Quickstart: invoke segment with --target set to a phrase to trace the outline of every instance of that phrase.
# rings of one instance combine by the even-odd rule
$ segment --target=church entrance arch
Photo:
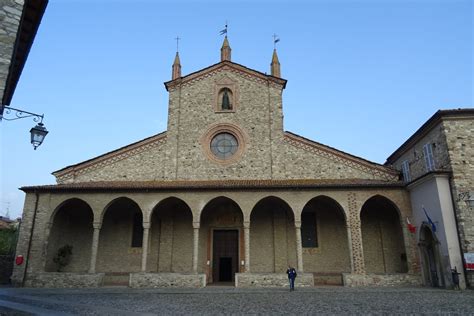
[[[361,212],[361,227],[365,267],[367,273],[408,273],[407,257],[404,243],[399,211],[392,201],[382,196],[377,195],[371,198],[364,203]]]
[[[321,276],[321,282],[327,283],[336,282],[329,277],[333,274],[337,274],[340,278],[343,272],[351,272],[350,252],[347,233],[345,213],[340,204],[330,197],[324,196],[319,196],[310,200],[303,209],[301,216],[301,234],[305,272],[319,273]],[[341,284],[341,280],[337,279],[337,284]]]
[[[439,243],[436,237],[429,226],[425,224],[423,224],[420,231],[420,237],[419,244],[422,260],[422,264],[424,284],[428,286],[435,287],[444,287],[444,281],[442,275],[441,265],[440,263],[439,246],[438,248]]]
[[[141,210],[136,202],[126,197],[121,197],[114,200],[108,205],[104,211],[100,233],[96,268],[98,272],[115,273],[120,273],[139,272],[141,268],[143,233],[143,218]]]
[[[200,240],[200,258],[199,262],[205,264],[199,269],[207,274],[208,283],[231,282],[235,282],[235,274],[241,271],[240,258],[243,258],[242,240],[243,238],[242,230],[243,220],[243,214],[237,203],[226,197],[217,197],[207,203],[201,214],[200,236],[204,236]]]
[[[259,201],[252,210],[250,218],[250,271],[260,273],[284,273],[289,265],[296,266],[296,237],[293,211],[285,201],[277,197],[269,196]]]
[[[87,203],[77,198],[73,198],[62,203],[55,212],[52,219],[52,224],[48,240],[45,272],[58,272],[59,266],[53,261],[60,249],[66,246],[71,246],[71,253],[70,262],[65,266],[60,268],[60,271],[69,272],[87,272],[89,268],[91,252],[93,229],[93,211]]]
[[[180,198],[170,197],[163,200],[155,206],[152,212],[149,240],[149,252],[147,266],[149,271],[158,272],[168,272],[187,273],[192,272],[193,237],[192,214],[190,207]]]

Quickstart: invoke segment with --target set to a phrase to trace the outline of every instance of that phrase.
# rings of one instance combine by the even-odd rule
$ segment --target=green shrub
[[[16,247],[17,237],[17,229],[15,228],[7,228],[3,229],[0,229],[0,255],[13,255]]]

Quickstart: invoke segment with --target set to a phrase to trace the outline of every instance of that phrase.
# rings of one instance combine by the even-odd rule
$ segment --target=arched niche
[[[141,256],[143,237],[143,214],[138,204],[131,199],[126,197],[120,197],[110,202],[103,211],[102,224],[100,232],[97,260],[96,268],[98,272],[136,272],[140,271],[141,265]]]
[[[90,262],[93,231],[93,212],[90,206],[82,200],[77,198],[73,198],[61,203],[53,213],[51,220],[51,226],[47,245],[47,249],[45,271],[50,272],[58,271],[58,265],[54,262],[54,258],[58,253],[59,249],[67,245],[72,246],[72,254],[70,258],[70,263],[63,267],[60,271],[67,272],[84,272],[88,271]]]
[[[151,216],[149,239],[149,250],[147,266],[149,271],[156,272],[176,272],[180,273],[187,272],[192,272],[193,236],[193,225],[192,227],[193,215],[191,209],[183,200],[175,197],[170,197],[163,200],[156,205],[153,210]]]
[[[393,273],[408,273],[407,255],[404,242],[400,218],[398,209],[392,201],[385,197],[378,195],[367,200],[362,207],[360,217],[365,266],[366,272],[371,273],[380,273],[384,274]]]
[[[346,219],[344,210],[338,202],[331,198],[326,196],[319,196],[310,200],[304,207],[301,216],[301,229],[303,253],[303,259],[305,272],[322,273],[339,273],[351,271],[350,250],[348,239]]]
[[[290,206],[283,200],[277,197],[271,196],[262,199],[254,206],[250,215],[250,271],[257,272],[284,273],[289,265],[296,266],[296,238],[294,220],[294,214]]]

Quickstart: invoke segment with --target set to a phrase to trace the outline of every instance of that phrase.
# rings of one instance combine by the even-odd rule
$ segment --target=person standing
[[[294,284],[297,274],[297,273],[294,267],[288,266],[287,272],[286,272],[288,276],[290,287],[290,291],[294,291]]]

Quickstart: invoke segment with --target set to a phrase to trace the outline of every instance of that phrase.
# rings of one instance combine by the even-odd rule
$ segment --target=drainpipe
[[[39,199],[39,193],[35,190],[34,192],[36,197],[34,211],[33,215],[31,228],[30,231],[26,258],[25,267],[23,274],[22,283],[22,288],[23,286],[24,288],[27,271],[28,266],[30,257],[30,253],[32,241],[32,236],[34,229],[37,211],[38,207]]]

